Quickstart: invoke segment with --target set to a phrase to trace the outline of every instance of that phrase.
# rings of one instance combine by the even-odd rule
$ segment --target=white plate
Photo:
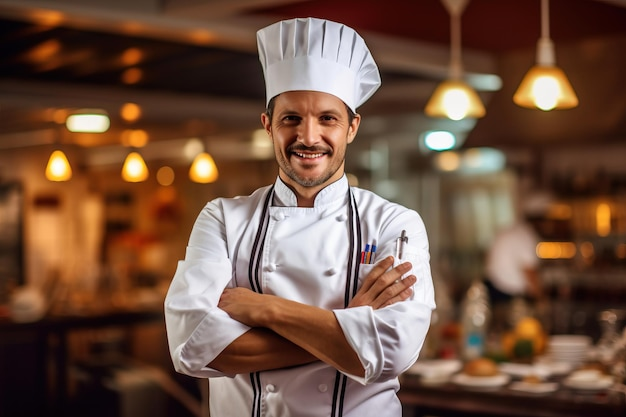
[[[530,375],[536,375],[542,378],[548,378],[551,374],[550,370],[546,367],[539,364],[521,364],[508,362],[504,362],[499,365],[500,371],[509,375],[519,377],[524,377]]]
[[[459,385],[470,387],[490,388],[503,386],[509,382],[511,378],[509,375],[503,373],[493,376],[480,377],[476,376],[471,376],[464,373],[458,373],[452,377],[452,382]]]
[[[406,372],[407,374],[416,375],[420,375],[424,377],[429,377],[448,376],[459,371],[462,367],[462,362],[459,360],[434,359],[432,360],[419,360],[410,368]]]
[[[548,346],[552,348],[568,350],[573,349],[575,350],[588,347],[592,344],[592,338],[588,336],[582,335],[554,335],[549,337],[548,342]]]
[[[446,383],[450,380],[450,375],[448,374],[439,374],[437,375],[422,375],[420,379],[421,384],[425,385],[430,386],[442,385]]]
[[[563,384],[567,387],[574,389],[583,390],[601,390],[610,388],[613,384],[613,378],[610,376],[604,376],[594,380],[585,380],[573,378],[568,378],[563,381]]]
[[[534,365],[546,370],[550,375],[563,375],[567,374],[571,372],[573,368],[573,364],[566,362],[554,361],[547,357],[540,357]]]
[[[548,393],[556,391],[558,388],[558,383],[554,382],[532,383],[522,381],[518,381],[510,384],[508,388],[512,390],[538,394],[543,393]]]

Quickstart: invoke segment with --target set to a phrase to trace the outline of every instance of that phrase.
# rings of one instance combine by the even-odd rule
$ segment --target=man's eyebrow
[[[330,115],[341,116],[342,114],[341,110],[333,108],[329,108],[327,109],[321,110],[315,113],[319,116]],[[288,108],[284,108],[278,112],[274,113],[279,116],[292,115],[299,115],[302,113],[299,111],[294,109]]]
[[[299,112],[293,109],[284,109],[277,112],[275,113],[280,116],[289,115],[295,115],[299,114]]]
[[[321,116],[327,116],[329,115],[334,116],[338,118],[345,116],[345,114],[341,111],[337,109],[331,108],[332,109],[323,110],[318,113],[320,117]]]

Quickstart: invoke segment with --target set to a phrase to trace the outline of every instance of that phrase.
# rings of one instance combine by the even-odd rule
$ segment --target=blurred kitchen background
[[[162,301],[197,214],[214,197],[246,194],[275,180],[277,171],[270,142],[259,128],[264,102],[263,76],[256,51],[256,30],[283,18],[314,16],[339,21],[357,29],[365,39],[382,71],[382,88],[359,110],[364,119],[356,141],[349,147],[346,166],[352,182],[419,211],[429,232],[433,274],[441,308],[454,321],[456,307],[471,283],[482,277],[485,252],[497,230],[516,220],[519,202],[539,192],[553,197],[540,234],[552,249],[543,254],[541,275],[552,300],[570,308],[568,317],[541,317],[547,330],[600,336],[597,313],[626,306],[626,0],[550,0],[548,34],[540,0],[471,0],[458,10],[459,1],[421,0],[133,0],[0,0],[0,349],[0,416],[73,415],[200,415],[205,391],[200,382],[172,373],[162,320]],[[579,102],[575,108],[546,111],[517,106],[512,98],[525,73],[537,62],[538,41],[544,34],[553,40],[557,66],[567,74]],[[444,118],[426,115],[424,108],[439,83],[458,74],[478,93],[486,111],[483,117]],[[102,133],[71,132],[66,125],[68,118],[86,111],[107,116],[109,127]],[[71,168],[71,178],[46,177],[46,168],[53,151],[62,150]],[[193,160],[203,152],[211,156],[218,174],[212,178],[189,177]],[[121,177],[125,159],[135,152],[146,162],[146,178]],[[443,145],[426,134],[447,131]]]

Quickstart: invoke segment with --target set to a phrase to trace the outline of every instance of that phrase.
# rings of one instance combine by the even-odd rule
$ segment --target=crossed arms
[[[224,290],[218,306],[236,320],[252,328],[235,340],[218,355],[208,366],[228,374],[236,374],[291,367],[320,360],[343,372],[362,377],[365,372],[357,354],[348,342],[333,311],[328,310],[265,294],[260,294],[244,288],[233,288]],[[412,274],[401,280],[400,278],[411,269],[411,263],[405,262],[391,269],[394,259],[390,256],[378,262],[365,279],[362,286],[349,304],[348,308],[368,306],[375,310],[405,300],[411,296],[416,277]]]

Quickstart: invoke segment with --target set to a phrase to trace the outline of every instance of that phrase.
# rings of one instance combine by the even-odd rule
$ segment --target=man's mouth
[[[306,159],[314,159],[319,158],[325,155],[324,153],[309,153],[293,152],[295,155],[301,158]]]

